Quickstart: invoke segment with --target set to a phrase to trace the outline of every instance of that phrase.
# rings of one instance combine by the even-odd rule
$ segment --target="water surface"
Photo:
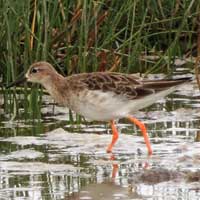
[[[141,120],[147,125],[154,153],[152,157],[148,158],[146,148],[140,132],[134,125],[123,119],[119,121],[118,126],[120,133],[120,137],[118,142],[113,150],[113,154],[108,154],[104,151],[111,140],[110,130],[108,124],[104,123],[100,123],[84,122],[80,124],[70,124],[69,119],[68,110],[58,106],[53,107],[52,101],[48,96],[44,96],[44,104],[42,108],[43,115],[42,120],[36,120],[20,118],[13,121],[9,121],[9,117],[3,113],[3,98],[0,94],[0,111],[1,115],[0,128],[0,199],[32,199],[36,200],[43,199],[53,200],[70,199],[92,199],[96,200],[125,199],[146,199],[150,200],[167,199],[190,199],[195,200],[200,199],[199,172],[200,162],[200,158],[199,154],[200,150],[200,131],[199,127],[200,121],[200,93],[195,83],[189,83],[180,87],[177,91],[165,98],[160,100],[150,107],[137,112],[134,116]]]

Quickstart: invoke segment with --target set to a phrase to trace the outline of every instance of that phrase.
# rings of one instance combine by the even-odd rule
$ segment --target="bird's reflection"
[[[113,182],[116,177],[119,170],[119,163],[116,161],[118,160],[117,155],[116,155],[112,153],[111,152],[109,159],[111,162],[112,160],[112,177],[111,175]],[[148,155],[147,160],[143,160],[138,163],[138,167],[141,169],[146,169],[150,168],[150,166],[148,160],[150,157],[151,159],[151,155]]]
[[[86,199],[102,199],[106,200],[115,199],[126,199],[126,200],[130,199],[141,198],[141,197],[137,192],[136,188],[137,186],[133,184],[129,184],[127,181],[127,187],[122,187],[122,185],[120,184],[122,180],[120,179],[128,179],[122,175],[121,175],[119,158],[117,154],[110,153],[108,158],[106,159],[111,163],[112,167],[112,171],[108,174],[106,176],[103,181],[97,182],[98,183],[88,184],[87,186],[80,188],[82,189],[78,192],[74,193],[69,196],[67,196],[67,199],[71,200]],[[150,166],[149,165],[147,161],[142,161],[138,163],[137,164],[138,168],[142,170],[146,169]]]

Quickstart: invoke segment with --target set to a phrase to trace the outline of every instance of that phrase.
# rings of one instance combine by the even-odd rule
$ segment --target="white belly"
[[[119,109],[120,108],[126,104],[127,100],[120,98],[112,92],[91,91],[86,93],[88,94],[82,94],[78,97],[80,98],[74,97],[72,102],[70,108],[79,114],[91,120],[103,121],[107,121],[110,120],[124,117],[124,116]]]
[[[165,96],[174,91],[176,87],[173,87],[169,89],[155,94],[145,96],[144,98],[130,100],[123,96],[117,95],[116,94],[112,92],[90,91],[84,92],[79,95],[79,97],[75,96],[73,97],[69,107],[76,112],[81,115],[91,120],[104,121],[126,117],[130,114],[131,114],[154,103],[161,98]]]

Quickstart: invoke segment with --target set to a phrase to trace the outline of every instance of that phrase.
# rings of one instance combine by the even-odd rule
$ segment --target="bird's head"
[[[18,79],[5,87],[9,88],[16,85],[20,83],[22,83],[26,81],[36,83],[42,84],[44,86],[53,80],[53,78],[58,77],[62,77],[61,75],[57,73],[57,72],[50,63],[43,61],[39,61],[41,62],[36,62],[31,65],[28,70],[26,74],[21,74]]]
[[[26,80],[29,82],[44,84],[48,81],[51,81],[51,77],[55,75],[56,74],[58,74],[56,70],[52,67],[52,65],[47,62],[43,61],[39,62],[37,62],[32,64],[29,68],[26,74],[25,75]]]

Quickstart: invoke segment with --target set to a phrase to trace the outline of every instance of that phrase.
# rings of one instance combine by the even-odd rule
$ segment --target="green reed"
[[[121,1],[115,0],[111,1],[103,0],[96,1],[90,0],[76,0],[72,1],[68,0],[41,0],[43,1],[35,0],[19,1],[9,0],[0,0],[0,30],[1,69],[0,79],[6,84],[16,79],[19,74],[26,71],[28,67],[33,61],[46,60],[52,63],[61,73],[66,75],[74,73],[98,71],[117,71],[129,73],[138,72],[144,72],[148,73],[157,72],[170,72],[173,63],[176,56],[183,57],[188,50],[195,46],[197,35],[197,18],[200,14],[199,1],[191,0],[192,1],[185,0],[181,1],[171,0],[164,1],[158,0],[133,0]],[[30,92],[27,91],[27,86],[20,92],[27,98],[23,105],[18,105],[17,91],[8,89],[3,91],[5,100],[5,110],[9,113],[17,112],[19,107],[25,108],[25,112],[40,118],[39,109],[41,102],[40,93],[37,86]],[[159,56],[159,59],[153,61],[148,59],[148,55]]]

